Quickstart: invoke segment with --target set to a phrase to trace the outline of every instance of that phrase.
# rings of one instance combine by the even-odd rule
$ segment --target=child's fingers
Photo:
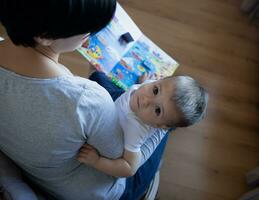
[[[144,72],[138,79],[138,83],[142,83],[147,79],[148,73],[149,72]]]
[[[81,147],[80,152],[86,153],[90,153],[92,150],[93,149],[82,148]]]
[[[90,149],[94,149],[94,147],[88,144],[84,144],[83,147],[86,148]]]
[[[147,76],[147,79],[154,79],[154,74],[150,72],[149,72]]]
[[[84,144],[84,146],[90,148],[94,148],[92,146],[88,144]]]
[[[80,149],[80,151],[93,151],[93,149],[88,147],[82,146]]]
[[[93,154],[89,153],[81,152],[77,155],[77,160],[82,163],[89,164],[93,163],[95,156],[94,158]]]
[[[78,156],[77,159],[79,162],[84,162],[85,161],[84,157],[80,156]]]
[[[88,153],[80,152],[77,157],[77,159],[79,159],[79,157],[82,162],[85,161],[89,160],[90,156]]]

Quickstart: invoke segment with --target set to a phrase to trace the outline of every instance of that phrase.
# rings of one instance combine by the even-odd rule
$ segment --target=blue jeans
[[[168,134],[167,133],[155,150],[148,160],[139,168],[135,175],[126,179],[126,187],[123,194],[120,199],[121,200],[138,200],[142,198],[147,190],[158,169],[168,138]],[[91,80],[95,81],[103,87],[109,92],[111,96],[114,101],[122,94],[126,91],[118,87],[110,81],[110,79],[102,72],[95,71],[89,78]]]

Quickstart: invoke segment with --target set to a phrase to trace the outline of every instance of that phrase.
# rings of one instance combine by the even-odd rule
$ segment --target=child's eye
[[[159,116],[161,112],[161,108],[160,107],[156,107],[155,110],[156,115]]]
[[[153,88],[153,94],[156,95],[158,94],[158,88],[159,87],[155,86]]]

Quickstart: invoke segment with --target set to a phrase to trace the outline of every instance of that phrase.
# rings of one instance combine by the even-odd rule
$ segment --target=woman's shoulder
[[[103,89],[102,88],[102,87],[97,84],[97,83],[90,80],[89,79],[77,76],[66,76],[68,77],[64,77],[60,78],[59,83],[57,84],[61,85],[59,86],[70,90],[77,90],[82,91],[84,90],[96,92]]]
[[[81,97],[78,98],[84,99],[88,98],[93,100],[96,99],[96,100],[99,99],[103,101],[112,101],[112,100],[108,92],[101,86],[95,82],[88,79],[77,76],[70,76],[72,77],[67,77],[61,80],[59,86],[63,88],[63,90],[67,91],[67,92],[72,94],[75,93]]]
[[[70,76],[72,77],[67,77],[60,80],[60,82],[58,86],[66,95],[70,97],[75,98],[78,100],[78,104],[95,105],[97,106],[101,104],[105,104],[101,107],[105,107],[103,106],[106,105],[114,104],[110,95],[104,88],[95,82],[88,79],[77,76]]]

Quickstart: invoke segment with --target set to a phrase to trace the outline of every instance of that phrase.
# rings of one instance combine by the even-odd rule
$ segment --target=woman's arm
[[[100,156],[96,150],[96,149],[91,146],[87,144],[82,147],[78,156],[78,160],[81,162],[91,166],[95,168],[100,171],[104,172],[106,174],[117,177],[126,177],[133,176],[136,172],[140,165],[141,157],[141,152],[132,152],[125,150],[124,149],[123,157],[118,159],[110,159]]]

